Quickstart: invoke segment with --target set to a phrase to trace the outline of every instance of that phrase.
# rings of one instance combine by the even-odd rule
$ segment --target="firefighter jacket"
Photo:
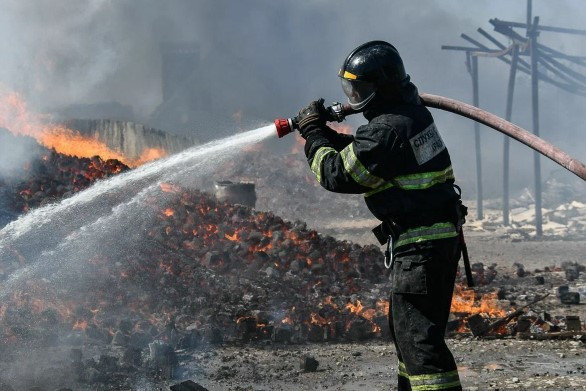
[[[457,236],[455,212],[460,195],[454,189],[454,177],[449,154],[430,113],[422,104],[393,103],[379,104],[364,113],[369,123],[358,128],[354,137],[338,134],[324,125],[310,124],[305,131],[307,138],[305,150],[311,170],[320,184],[327,190],[342,193],[364,194],[367,206],[376,218],[384,222],[390,222],[400,229],[395,239],[395,246],[423,241]]]

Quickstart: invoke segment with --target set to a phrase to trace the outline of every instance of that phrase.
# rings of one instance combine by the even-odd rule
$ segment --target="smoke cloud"
[[[91,0],[76,2],[61,0],[0,0],[0,34],[8,39],[0,40],[0,82],[23,94],[39,109],[53,112],[69,106],[113,101],[132,106],[135,120],[178,133],[225,135],[255,124],[268,122],[277,116],[291,115],[310,100],[322,96],[328,100],[342,100],[343,96],[336,72],[346,54],[357,45],[371,39],[383,39],[392,42],[403,56],[408,72],[421,90],[471,102],[471,84],[463,53],[441,51],[441,44],[466,45],[458,36],[463,32],[482,40],[475,31],[478,26],[492,32],[488,19],[495,17],[506,20],[525,21],[525,2],[495,1],[471,2],[463,0],[408,2],[374,0],[367,3],[318,0],[302,2],[287,0],[277,2],[265,0],[236,1],[172,0],[165,2],[150,0],[131,1]],[[181,111],[166,117],[155,117],[162,102],[161,71],[161,46],[169,42],[194,42],[197,46],[200,60],[193,85],[202,107],[193,107],[197,121],[181,125]],[[584,100],[545,84],[540,90],[542,136],[582,159],[585,144],[580,136],[585,121]],[[435,112],[436,121],[451,149],[457,176],[470,196],[474,191],[475,173],[468,163],[474,160],[472,123],[448,114]],[[502,116],[504,112],[508,66],[495,59],[480,58],[480,105]],[[532,13],[541,16],[541,24],[585,28],[586,10],[580,0],[549,1],[535,0]],[[490,131],[482,131],[483,161],[487,176],[485,187],[489,196],[497,196],[500,191],[502,136]],[[527,148],[512,143],[513,189],[531,187],[532,153]],[[530,82],[526,75],[518,75],[513,120],[530,130]],[[541,33],[542,42],[572,54],[585,55],[584,37],[570,37],[552,33]],[[559,168],[547,161],[543,167],[545,179]],[[355,126],[362,122],[356,118],[349,122]],[[103,110],[95,115],[108,116]]]

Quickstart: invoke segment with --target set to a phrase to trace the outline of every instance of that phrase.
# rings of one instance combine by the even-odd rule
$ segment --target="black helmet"
[[[342,87],[349,100],[350,105],[357,110],[364,108],[374,97],[377,90],[393,88],[409,81],[409,78],[405,71],[402,60],[398,52],[394,46],[384,41],[370,41],[354,49],[346,58],[340,70],[339,75],[342,81]]]

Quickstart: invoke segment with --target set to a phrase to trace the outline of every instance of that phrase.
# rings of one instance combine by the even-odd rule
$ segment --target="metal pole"
[[[538,27],[538,31],[545,31],[561,33],[579,35],[586,35],[586,30],[559,27],[551,26],[542,26],[544,25]],[[528,26],[527,24],[518,22],[505,21],[494,18],[495,19],[490,19],[491,23],[495,24],[502,25],[509,27],[523,28],[527,28]],[[529,17],[529,22],[531,19]],[[527,13],[530,15],[530,12]],[[530,28],[530,22],[529,25]]]
[[[573,84],[566,84],[548,77],[545,73],[540,73],[539,76],[542,81],[556,86],[566,91],[577,95],[586,97],[586,93]],[[474,41],[480,50],[469,48],[447,46],[443,46],[442,49],[453,50],[463,50],[468,54],[476,52],[496,53],[499,51],[490,50],[485,46],[472,39],[465,34],[461,34],[462,37],[470,42]],[[517,70],[526,74],[531,75],[530,66],[523,59],[519,58],[519,62]],[[498,31],[515,40],[521,38],[522,42],[527,41],[511,30],[509,31]],[[498,59],[510,65],[511,61],[503,56],[498,57]],[[527,64],[528,68],[521,65]],[[540,48],[544,45],[538,45]]]
[[[509,160],[510,138],[506,135],[504,136],[503,155],[503,223],[506,227],[510,224],[509,217]],[[505,118],[507,121],[511,122],[516,74],[519,54],[519,47],[515,44],[513,48],[511,65],[510,69],[507,93],[507,98]]]
[[[538,84],[539,80],[538,67],[537,37],[539,33],[536,28],[539,22],[539,17],[535,17],[531,28],[528,32],[530,39],[531,63],[531,79],[532,101],[532,115],[533,133],[539,137],[539,107]],[[542,202],[541,177],[540,154],[536,152],[534,154],[534,181],[535,203],[535,218],[536,236],[541,237],[543,233],[542,230]]]
[[[532,18],[532,0],[527,0],[526,26],[527,36],[529,36],[529,29],[531,28]]]
[[[483,219],[483,195],[482,176],[481,155],[480,126],[478,122],[474,122],[475,143],[477,184],[477,219]],[[471,56],[471,71],[473,90],[473,105],[479,108],[479,96],[478,73],[478,58],[475,56]]]

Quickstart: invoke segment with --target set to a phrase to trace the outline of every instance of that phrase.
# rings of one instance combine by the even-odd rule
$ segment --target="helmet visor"
[[[350,80],[343,78],[341,78],[342,87],[345,94],[348,98],[349,103],[351,107],[357,110],[365,107],[368,102],[374,97],[375,92],[375,88],[374,83],[369,82],[365,81],[354,80]]]

